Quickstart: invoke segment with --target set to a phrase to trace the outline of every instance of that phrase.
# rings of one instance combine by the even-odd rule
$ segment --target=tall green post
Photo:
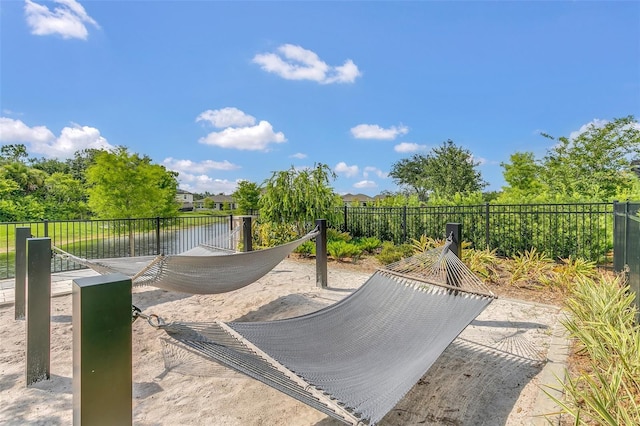
[[[27,287],[26,336],[26,385],[28,386],[36,382],[50,379],[50,347],[51,313],[51,238],[28,238],[27,243]]]
[[[14,283],[15,317],[16,320],[21,320],[25,319],[26,311],[26,285],[27,263],[27,239],[31,237],[31,231],[30,227],[17,227],[15,230],[15,284]]]
[[[73,312],[73,425],[132,425],[132,332],[131,328],[132,316],[131,293],[132,283],[129,277],[119,273],[107,275],[83,278],[73,280],[72,296]]]
[[[327,219],[317,219],[316,224],[319,229],[320,233],[316,238],[316,286],[322,288],[327,288],[328,284],[327,262],[328,258],[327,253]]]

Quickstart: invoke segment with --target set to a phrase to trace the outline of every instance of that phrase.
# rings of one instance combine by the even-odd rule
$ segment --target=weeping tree
[[[259,201],[260,215],[262,221],[278,225],[294,224],[298,235],[302,234],[319,218],[327,219],[331,223],[336,223],[338,216],[338,209],[342,204],[341,198],[335,193],[330,185],[337,175],[325,164],[316,163],[313,168],[301,169],[296,169],[292,166],[289,170],[273,172],[272,176],[264,182],[264,192]]]

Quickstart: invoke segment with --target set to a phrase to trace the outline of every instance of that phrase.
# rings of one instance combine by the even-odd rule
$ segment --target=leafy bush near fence
[[[620,278],[614,279],[602,277],[578,279],[566,304],[570,314],[564,322],[572,337],[577,340],[578,350],[586,360],[587,368],[580,372],[577,377],[569,377],[567,381],[561,383],[567,397],[562,401],[547,393],[566,413],[572,416],[576,425],[619,425],[634,426],[640,424],[640,326],[636,321],[638,310],[633,303],[634,297],[627,286],[623,286]]]

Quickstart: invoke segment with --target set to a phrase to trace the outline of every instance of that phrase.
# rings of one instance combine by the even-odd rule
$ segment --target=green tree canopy
[[[152,164],[149,157],[129,153],[126,147],[118,147],[113,152],[101,151],[96,154],[92,164],[86,170],[89,197],[88,202],[89,207],[95,215],[102,218],[145,217],[168,217],[176,215],[178,210],[178,205],[176,201],[177,184],[176,173],[167,170],[164,166]]]
[[[256,183],[244,180],[239,182],[236,190],[232,195],[236,203],[238,208],[243,214],[247,214],[251,212],[259,209],[259,202],[261,190],[260,186]]]
[[[302,234],[307,226],[314,223],[316,219],[326,219],[331,223],[336,223],[338,207],[342,206],[342,200],[333,190],[330,184],[336,176],[326,164],[315,164],[314,168],[298,170],[292,167],[288,170],[275,172],[265,183],[265,191],[259,201],[261,221],[277,224],[286,224],[295,223],[298,234]]]
[[[457,193],[473,193],[481,190],[488,185],[482,179],[481,174],[476,168],[480,163],[475,161],[470,151],[457,146],[452,140],[447,140],[441,145],[433,149],[429,155],[416,154],[408,159],[403,159],[393,164],[389,174],[399,186],[412,188],[422,201],[426,201],[430,194],[438,194],[443,197],[452,196]]]
[[[609,201],[632,188],[637,177],[632,170],[632,162],[640,157],[640,126],[633,116],[615,119],[602,125],[590,124],[585,131],[574,137],[554,137],[544,133],[543,136],[556,142],[542,161],[543,171],[542,177],[551,192],[569,196],[577,196]]]

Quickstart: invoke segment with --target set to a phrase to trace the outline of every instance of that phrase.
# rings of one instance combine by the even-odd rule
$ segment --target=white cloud
[[[376,188],[378,185],[373,181],[368,180],[364,180],[358,182],[353,185],[354,188],[363,189],[372,188]]]
[[[357,175],[359,171],[359,169],[357,165],[349,166],[344,162],[340,162],[334,167],[334,171],[339,174],[343,174],[347,177],[352,177]]]
[[[7,143],[45,143],[55,140],[55,135],[47,128],[43,126],[28,127],[26,124],[19,120],[15,120],[7,117],[0,117],[0,142]]]
[[[315,52],[305,49],[300,46],[289,44],[285,44],[277,48],[277,53],[270,53],[258,54],[254,56],[253,62],[260,65],[262,69],[268,72],[274,73],[285,79],[292,80],[312,80],[323,84],[338,83],[353,83],[361,74],[356,65],[349,59],[341,66],[330,66],[319,58]]]
[[[423,151],[427,149],[427,146],[414,143],[403,142],[394,146],[394,151],[398,152],[399,153],[408,153],[420,151]]]
[[[282,132],[274,132],[270,123],[266,121],[260,121],[258,125],[249,127],[229,127],[219,132],[211,132],[205,137],[199,139],[200,143],[231,149],[263,151],[268,149],[269,145],[273,143],[281,143],[286,142],[286,138]]]
[[[49,158],[71,158],[76,151],[87,149],[113,149],[114,147],[107,142],[98,129],[87,126],[81,126],[76,124],[72,127],[64,127],[58,138],[46,126],[39,126],[29,127],[22,121],[0,116],[0,141],[8,143],[27,143],[29,153],[39,154]]]
[[[215,194],[222,193],[229,195],[233,193],[237,189],[238,183],[241,179],[233,181],[222,179],[215,179],[203,174],[197,175],[181,172],[178,177],[179,185],[180,188],[193,193],[202,193],[207,192]]]
[[[395,126],[385,129],[377,125],[367,124],[360,124],[350,129],[353,136],[358,139],[369,139],[392,140],[401,135],[407,134],[409,130],[407,126],[401,126],[397,127]]]
[[[87,14],[83,6],[74,0],[54,0],[58,5],[52,11],[46,6],[34,2],[30,0],[26,0],[24,9],[27,23],[31,29],[31,33],[35,35],[52,35],[56,34],[65,39],[77,38],[78,39],[86,40],[88,36],[88,31],[85,24],[89,24],[97,28],[100,28],[97,22]]]
[[[196,122],[205,121],[218,128],[223,128],[235,126],[240,127],[250,126],[254,125],[256,121],[255,117],[251,116],[236,108],[232,107],[227,107],[216,110],[208,110],[202,113],[196,118]]]
[[[487,159],[482,157],[477,157],[473,155],[471,155],[470,160],[473,163],[478,163],[479,166],[484,165],[489,163]]]
[[[369,174],[373,174],[380,178],[384,179],[388,177],[388,174],[375,167],[371,166],[367,166],[366,168],[365,166],[363,173],[363,177],[368,178]]]
[[[307,155],[303,153],[296,153],[292,155],[291,154],[290,158],[303,159],[307,158]]]
[[[226,160],[221,162],[209,160],[205,160],[200,162],[196,162],[189,160],[180,160],[169,157],[163,160],[163,165],[169,169],[178,172],[205,173],[211,170],[215,170],[226,171],[239,169],[241,167]]]
[[[577,130],[570,133],[569,138],[571,140],[575,139],[581,134],[589,130],[590,126],[598,129],[603,127],[610,123],[610,121],[605,119],[598,119],[596,118],[590,122],[583,125]],[[635,129],[640,130],[640,123],[635,123],[632,125]]]

